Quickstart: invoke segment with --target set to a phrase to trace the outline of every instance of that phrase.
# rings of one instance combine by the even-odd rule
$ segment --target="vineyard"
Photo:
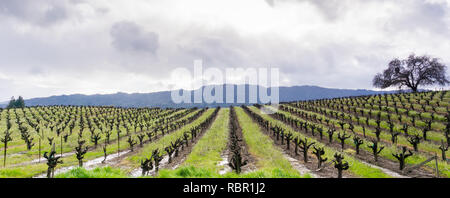
[[[450,91],[429,91],[413,93],[388,94],[290,102],[279,104],[277,112],[272,105],[260,105],[220,108],[163,109],[159,108],[123,108],[104,106],[41,106],[4,109],[0,110],[0,141],[1,161],[0,177],[10,178],[51,177],[59,178],[76,177],[148,177],[171,178],[179,177],[248,178],[408,178],[450,177],[449,153],[450,131]],[[266,111],[274,111],[269,115]]]

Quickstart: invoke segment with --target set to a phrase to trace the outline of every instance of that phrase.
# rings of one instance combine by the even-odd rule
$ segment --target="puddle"
[[[222,175],[228,172],[231,172],[232,170],[232,168],[228,165],[229,161],[228,163],[229,152],[224,152],[221,157],[222,157],[223,160],[218,163],[218,166],[223,166],[223,167],[219,172],[220,175]]]
[[[95,159],[84,162],[83,163],[83,167],[88,170],[94,169],[95,168],[99,165],[101,165],[103,160],[105,159],[103,155],[102,157],[96,158]],[[116,153],[108,155],[106,159],[106,162],[110,161],[120,156],[130,152],[130,150],[126,150],[119,153],[119,155]],[[55,175],[66,172],[78,167],[78,165],[74,165],[76,166],[63,167],[55,170]],[[47,174],[45,173],[34,177],[37,178],[46,178]]]

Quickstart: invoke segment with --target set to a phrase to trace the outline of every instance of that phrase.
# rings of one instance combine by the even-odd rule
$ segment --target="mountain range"
[[[171,107],[180,107],[184,108],[195,107],[218,106],[238,106],[244,104],[253,104],[249,100],[250,96],[249,91],[250,88],[262,88],[255,85],[219,85],[223,87],[223,92],[224,100],[225,102],[226,90],[227,87],[234,87],[234,102],[225,104],[209,103],[204,102],[200,103],[183,103],[177,104],[171,101],[171,91],[165,91],[149,93],[134,93],[130,94],[121,92],[113,94],[102,94],[88,95],[78,94],[54,96],[38,98],[34,98],[25,100],[27,106],[65,105],[105,106],[130,107],[160,107],[164,108]],[[280,102],[296,101],[339,97],[354,96],[388,93],[393,93],[398,91],[378,91],[362,89],[339,89],[305,85],[306,86],[279,87],[279,98]],[[237,87],[241,86],[245,87],[245,103],[237,103]],[[187,91],[191,93],[191,101],[193,101],[195,91],[211,90],[213,96],[215,91],[211,87],[215,85],[208,85],[195,90]],[[262,101],[258,100],[259,104]],[[270,95],[270,88],[268,92]]]

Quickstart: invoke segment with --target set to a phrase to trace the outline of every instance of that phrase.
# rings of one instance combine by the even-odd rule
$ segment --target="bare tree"
[[[413,92],[417,92],[419,85],[430,85],[437,84],[442,86],[446,85],[450,83],[447,79],[445,75],[447,66],[439,62],[437,58],[432,58],[426,55],[422,56],[416,56],[412,53],[407,59],[403,60],[395,59],[390,62],[387,69],[382,72],[384,73],[379,73],[374,77],[373,82],[373,86],[378,87],[384,89],[393,86],[399,86],[400,89],[404,86],[411,88]]]

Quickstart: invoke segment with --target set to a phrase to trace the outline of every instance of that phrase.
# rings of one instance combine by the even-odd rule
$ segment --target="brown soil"
[[[251,172],[257,169],[256,163],[257,161],[256,157],[252,155],[248,152],[248,146],[246,142],[243,137],[242,129],[240,125],[234,110],[234,108],[232,112],[230,109],[230,118],[229,131],[231,134],[232,128],[232,123],[235,123],[237,127],[236,134],[236,135],[240,141],[238,142],[240,149],[241,147],[241,152],[243,159],[247,161],[246,165],[241,167],[241,171],[242,173],[246,173]],[[229,137],[227,148],[227,152],[229,153],[228,160],[229,164],[231,162],[232,154],[230,147],[232,139],[230,134]],[[232,113],[236,116],[233,117],[236,119],[232,119],[231,115]]]

